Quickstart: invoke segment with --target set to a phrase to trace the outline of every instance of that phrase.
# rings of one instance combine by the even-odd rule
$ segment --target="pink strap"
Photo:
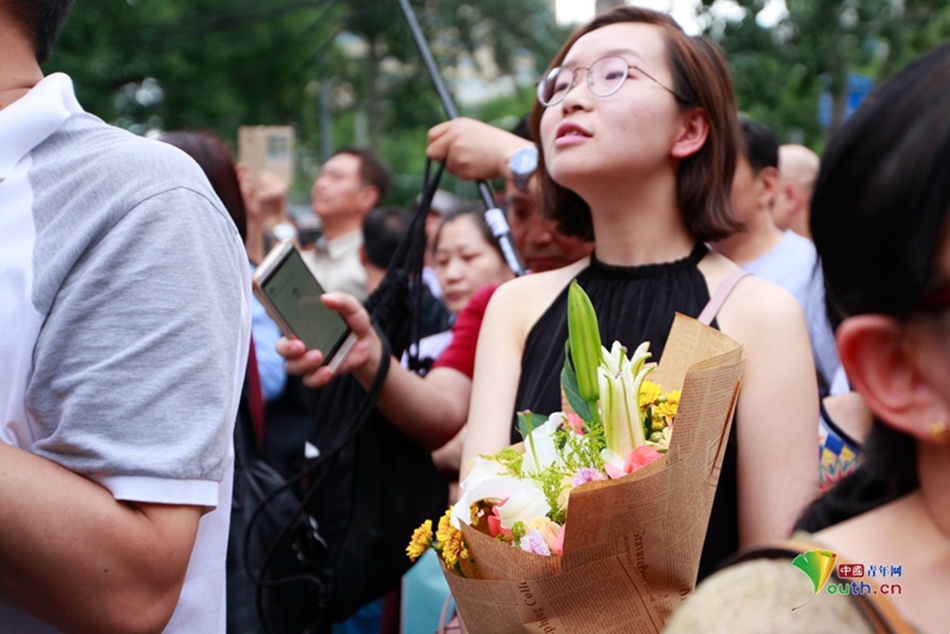
[[[727,277],[721,284],[698,317],[698,321],[707,326],[712,322],[738,282],[750,273],[742,269],[739,269]]]
[[[453,596],[450,591],[446,598],[439,618],[438,627],[436,634],[448,634],[460,632],[460,627],[457,612],[449,621],[450,613],[450,608]]]

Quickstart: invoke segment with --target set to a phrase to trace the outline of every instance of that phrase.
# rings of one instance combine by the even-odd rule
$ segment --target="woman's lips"
[[[450,291],[445,293],[445,299],[450,302],[455,303],[459,302],[466,299],[468,293],[465,291]]]
[[[564,121],[557,127],[554,147],[561,147],[581,143],[593,136],[587,129],[574,122],[568,121]]]

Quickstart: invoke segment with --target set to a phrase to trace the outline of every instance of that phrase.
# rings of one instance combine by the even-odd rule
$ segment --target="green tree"
[[[858,72],[869,75],[877,82],[884,80],[912,59],[950,38],[950,6],[943,0],[787,0],[787,13],[782,20],[766,29],[759,25],[756,18],[765,6],[763,0],[739,0],[745,16],[740,20],[728,23],[716,19],[712,0],[704,0],[703,14],[707,25],[706,32],[719,42],[726,54],[734,74],[737,102],[741,110],[776,129],[784,140],[795,140],[796,131],[802,134],[806,143],[819,147],[824,143],[825,132],[819,128],[817,116],[819,95],[825,90],[831,95],[831,133],[845,122],[848,73]]]
[[[321,93],[331,96],[333,120],[331,147],[354,142],[367,127],[366,142],[380,150],[398,173],[421,173],[424,161],[425,131],[445,117],[396,0],[368,3],[361,0],[82,0],[76,5],[46,72],[65,71],[75,79],[78,95],[87,110],[138,133],[175,129],[206,129],[232,141],[240,124],[290,124],[297,130],[304,177],[298,185],[306,189],[319,157]],[[555,24],[543,0],[426,0],[413,5],[445,76],[463,60],[476,58],[487,49],[501,73],[510,72],[514,60],[530,56],[538,68],[545,66],[567,34]],[[491,104],[493,118],[522,113],[523,95],[514,95],[510,113],[499,103]]]

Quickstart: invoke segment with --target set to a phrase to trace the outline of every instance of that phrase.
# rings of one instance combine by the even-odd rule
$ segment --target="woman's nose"
[[[458,258],[452,258],[446,268],[445,275],[447,280],[452,281],[458,281],[464,277],[464,268]]]
[[[575,78],[574,82],[559,105],[564,113],[585,109],[589,107],[592,95],[586,74],[583,79]]]

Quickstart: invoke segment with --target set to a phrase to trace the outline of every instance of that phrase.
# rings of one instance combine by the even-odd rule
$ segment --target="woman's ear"
[[[671,154],[674,158],[681,159],[687,158],[700,150],[705,143],[709,133],[709,125],[705,112],[702,108],[696,107],[685,112],[682,116],[682,126],[678,132],[671,150]]]
[[[894,318],[882,315],[860,315],[846,319],[839,327],[836,336],[840,359],[854,390],[860,393],[876,416],[899,431],[925,441],[930,440],[929,430],[935,421],[948,421],[947,405],[935,390],[915,357],[917,348],[909,343],[904,329]]]

